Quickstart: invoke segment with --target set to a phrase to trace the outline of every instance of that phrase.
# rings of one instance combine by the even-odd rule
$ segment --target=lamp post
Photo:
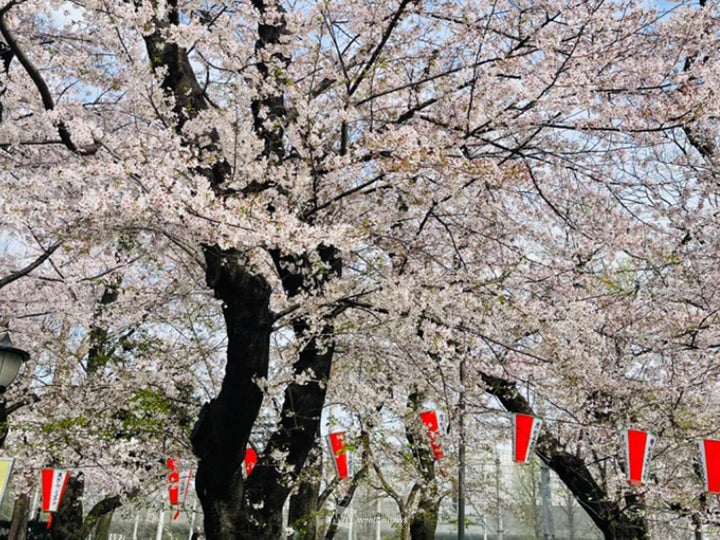
[[[13,346],[8,334],[6,332],[0,339],[0,447],[2,447],[8,432],[6,404],[4,394],[8,386],[10,385],[17,375],[23,362],[26,362],[30,357],[29,353]]]
[[[465,447],[465,431],[464,426],[465,404],[464,372],[465,364],[465,357],[460,361],[459,372],[460,391],[459,402],[459,438],[458,461],[458,517],[457,540],[465,540]]]

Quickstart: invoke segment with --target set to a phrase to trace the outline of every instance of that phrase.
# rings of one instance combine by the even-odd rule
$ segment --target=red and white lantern
[[[433,410],[420,412],[420,418],[427,429],[434,460],[441,460],[444,456],[439,440],[440,436],[440,428],[436,412]]]
[[[346,439],[345,432],[341,431],[329,433],[327,437],[329,447],[334,459],[335,469],[339,480],[347,479],[350,475],[349,458],[349,453],[346,444]]]
[[[698,440],[697,442],[700,455],[700,460],[702,468],[703,474],[705,491],[711,494],[720,494],[720,441],[714,440]]]
[[[182,476],[176,465],[176,460],[172,459],[168,459],[166,463],[171,472],[168,474],[169,490],[169,497],[171,505],[176,506],[182,502],[183,504],[189,492],[193,475],[193,471],[192,469]],[[173,516],[173,520],[176,520],[180,516],[180,511],[178,508]],[[185,481],[181,483],[181,477],[183,477]]]
[[[533,455],[534,448],[540,432],[542,424],[542,419],[531,415],[521,414],[514,414],[512,419],[513,421],[513,437],[514,461],[521,463],[528,463]]]
[[[173,505],[177,505],[179,502],[179,482],[180,476],[176,466],[176,460],[172,459],[168,459],[166,463],[171,472],[169,473],[168,477],[169,487],[168,485],[170,504]]]
[[[70,476],[70,471],[57,469],[43,469],[41,474],[42,492],[42,511],[51,513],[48,521],[47,528],[50,529],[52,522],[52,513],[58,511],[64,493]]]
[[[249,445],[246,449],[244,460],[246,479],[250,475],[256,464],[258,460],[257,452],[251,447]]]
[[[623,435],[627,468],[627,472],[628,484],[633,485],[641,486],[646,483],[649,472],[649,463],[652,458],[653,449],[657,438],[651,433],[637,430],[626,430]]]

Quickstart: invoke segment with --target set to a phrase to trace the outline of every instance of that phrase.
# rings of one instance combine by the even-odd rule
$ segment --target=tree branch
[[[55,104],[47,84],[37,68],[33,64],[16,41],[6,24],[5,17],[10,8],[17,4],[17,2],[10,2],[0,10],[0,32],[8,47],[17,59],[33,82],[39,93],[44,107],[46,111],[54,110]],[[71,151],[79,155],[90,155],[95,154],[98,150],[100,146],[96,143],[83,147],[79,147],[72,142],[70,133],[63,121],[59,120],[57,124],[58,133],[63,144]]]
[[[641,511],[642,505],[634,493],[625,494],[626,506],[622,507],[618,502],[610,499],[607,491],[596,482],[583,459],[566,451],[560,440],[544,430],[539,437],[535,452],[559,477],[576,499],[588,512],[589,516],[607,538],[635,538],[642,540],[648,539],[648,522]],[[516,383],[503,378],[480,372],[487,392],[496,397],[509,412],[534,415],[533,409],[517,388]]]
[[[352,96],[363,80],[364,80],[379,57],[386,44],[400,20],[407,7],[413,0],[402,0],[398,8],[383,35],[380,42],[373,52],[370,58],[363,68],[361,72],[350,87],[347,95]]]
[[[0,280],[0,289],[21,278],[27,275],[45,262],[57,249],[62,243],[58,241],[50,247],[31,263],[23,268],[1,279]]]

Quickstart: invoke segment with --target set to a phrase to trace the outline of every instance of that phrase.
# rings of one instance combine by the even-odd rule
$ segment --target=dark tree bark
[[[566,451],[559,440],[544,431],[539,437],[536,447],[536,454],[555,472],[584,508],[588,510],[588,514],[607,540],[649,540],[649,528],[645,513],[645,507],[641,495],[631,491],[627,492],[623,501],[613,501],[605,490],[596,482],[586,464],[581,458]],[[518,390],[515,383],[498,377],[482,374],[487,391],[498,398],[507,410],[514,413],[535,414],[527,401]]]
[[[96,503],[84,519],[83,514],[82,498],[84,491],[84,478],[82,474],[70,477],[58,511],[53,516],[50,530],[51,540],[84,540],[94,529],[96,533],[95,537],[99,540],[103,538],[100,530],[104,523],[108,529],[114,511],[121,506],[120,496],[107,497]],[[106,530],[105,537],[109,531]]]
[[[317,514],[319,510],[320,480],[322,473],[322,451],[320,434],[316,432],[316,439],[298,483],[297,492],[291,495],[289,501],[288,522],[289,526],[294,532],[288,537],[294,540],[314,540],[317,535]]]
[[[437,526],[440,500],[435,471],[435,461],[424,425],[420,423],[418,415],[421,411],[423,397],[420,393],[414,392],[408,396],[408,404],[413,412],[413,417],[406,422],[406,436],[413,454],[416,460],[416,465],[421,477],[420,487],[418,493],[418,504],[409,521],[410,535],[413,540],[433,540]]]
[[[199,461],[196,478],[196,487],[204,512],[205,533],[209,539],[264,538],[269,536],[254,536],[264,526],[264,520],[251,516],[253,510],[245,504],[245,482],[242,475],[242,464],[251,429],[260,409],[263,393],[254,381],[267,375],[269,356],[269,342],[273,319],[269,307],[271,288],[263,277],[249,273],[245,268],[241,254],[234,250],[222,250],[216,247],[206,247],[205,252],[207,284],[215,291],[215,296],[223,301],[223,311],[228,337],[226,374],[219,395],[204,407],[192,434],[192,444]],[[249,478],[257,477],[267,465],[260,462]],[[270,528],[279,533],[278,521],[282,516],[276,516]]]
[[[15,271],[4,277],[0,278],[0,289],[26,276],[39,267],[47,260],[51,257],[54,252],[58,249],[62,242],[56,242],[48,248],[43,250],[43,253],[30,263],[21,269]],[[2,105],[0,101],[0,114],[2,111]],[[3,91],[0,91],[0,98],[2,95]],[[2,119],[0,115],[0,121]]]
[[[4,396],[4,390],[0,392],[0,448],[4,447],[4,443],[8,434],[9,429],[8,422],[8,418],[7,403]]]
[[[75,476],[71,475],[68,481],[64,494],[57,512],[53,514],[50,532],[51,540],[82,540],[83,520],[82,497],[84,490],[84,479],[82,475]]]
[[[94,540],[106,540],[109,534],[109,530],[115,510],[121,506],[121,500],[119,494],[111,497],[107,497],[96,503],[85,518],[80,536],[82,538],[86,538],[94,529],[95,533]]]
[[[294,373],[309,375],[309,381],[289,384],[286,389],[279,424],[260,456],[253,473],[244,481],[241,466],[250,432],[259,412],[263,395],[254,380],[267,375],[272,317],[269,309],[270,287],[262,276],[249,273],[245,268],[241,255],[237,251],[206,247],[207,282],[223,302],[223,309],[228,335],[227,368],[220,395],[204,407],[193,434],[193,448],[200,459],[196,480],[197,491],[204,509],[206,534],[209,539],[282,538],[282,508],[312,448],[319,425],[334,350],[332,325],[328,323],[318,330],[310,328],[306,320],[298,319],[294,325],[295,334],[305,342],[294,365]],[[309,265],[307,256],[285,257],[274,251],[273,255],[287,295],[317,291],[330,273],[302,274]],[[317,251],[334,275],[340,272],[339,259],[335,250],[320,246]],[[274,455],[285,455],[283,462],[274,462]]]
[[[227,368],[220,395],[204,407],[193,434],[193,447],[200,460],[195,484],[205,513],[205,532],[209,539],[278,538],[282,537],[282,507],[311,450],[319,425],[333,353],[332,326],[327,324],[317,333],[302,319],[294,324],[295,333],[306,342],[294,365],[294,373],[310,375],[310,381],[288,384],[279,423],[251,475],[245,481],[240,470],[250,432],[259,412],[263,396],[254,379],[267,376],[272,318],[269,308],[270,287],[262,276],[247,273],[239,252],[208,247],[205,251],[208,283],[223,302],[223,309],[228,335]],[[279,254],[276,258],[288,296],[315,289],[323,279],[315,275],[298,278],[286,271]],[[328,260],[331,267],[336,264],[334,250]],[[286,458],[281,462],[275,462],[273,457],[278,453]]]
[[[21,494],[16,497],[13,510],[8,540],[27,540],[27,535],[30,500],[29,495],[25,494]]]
[[[289,384],[286,389],[279,423],[247,481],[242,476],[242,463],[247,443],[262,402],[262,391],[256,386],[256,379],[266,377],[269,358],[269,341],[273,319],[269,309],[270,287],[264,276],[249,269],[239,250],[204,245],[206,282],[222,302],[228,340],[226,373],[219,395],[203,407],[192,435],[193,448],[199,460],[195,486],[204,511],[205,532],[209,540],[281,538],[282,534],[282,507],[308,456],[319,424],[334,350],[333,329],[330,318],[319,328],[311,328],[309,322],[300,318],[293,325],[295,334],[304,344],[294,365],[295,374],[309,375],[309,382]],[[165,18],[154,20],[156,32],[144,37],[149,57],[154,68],[163,73],[162,87],[174,101],[175,129],[182,138],[184,123],[209,108],[209,104],[195,75],[186,50],[167,40],[168,28],[180,22],[177,0],[169,0]],[[271,253],[287,296],[317,292],[326,280],[340,273],[341,259],[332,246],[320,245],[315,253],[287,254],[272,249]],[[217,133],[211,131],[202,138],[185,138],[185,143],[196,147],[204,164],[193,172],[206,176],[218,199],[260,192],[276,185],[272,180],[249,179],[244,188],[227,188],[226,183],[232,172],[220,149]],[[264,142],[263,154],[270,165],[279,165],[285,157],[284,143],[285,105],[282,91],[271,92],[256,97],[251,106],[256,134]],[[261,22],[257,26],[256,67],[262,76],[273,79],[278,64],[285,65],[290,61],[275,48],[287,32],[282,6],[267,0],[252,0],[261,17],[268,11],[273,13],[273,24]],[[327,267],[313,273],[312,260],[317,255]],[[281,463],[274,461],[279,454],[285,456]]]
[[[281,537],[281,512],[283,504],[302,469],[313,446],[319,427],[334,350],[334,328],[329,322],[314,330],[305,319],[300,318],[292,325],[296,336],[304,344],[293,367],[294,374],[308,376],[310,380],[300,383],[293,382],[287,386],[278,427],[270,438],[256,469],[248,479],[246,496],[247,502],[252,508],[259,508],[254,518],[264,524],[273,539]],[[308,256],[282,256],[275,249],[271,253],[286,293],[290,298],[303,292],[312,294],[320,290],[327,279],[342,272],[340,260],[335,249],[320,245],[317,250],[322,261],[331,271],[312,273],[308,272],[311,265]],[[272,457],[276,454],[285,455],[283,462],[274,462]]]
[[[288,516],[288,523],[293,532],[289,537],[295,540],[315,540],[317,533],[317,528],[318,498],[320,485],[318,476],[316,480],[308,478],[300,483],[297,493],[291,495],[290,500]],[[305,472],[312,473],[312,465],[305,468]]]
[[[435,532],[437,527],[439,507],[439,500],[437,490],[432,488],[421,490],[417,509],[410,518],[410,536],[412,540],[433,540],[435,537]]]

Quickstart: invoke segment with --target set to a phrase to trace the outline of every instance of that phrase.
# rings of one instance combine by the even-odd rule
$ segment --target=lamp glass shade
[[[13,351],[3,350],[0,349],[0,387],[6,388],[10,385],[17,375],[23,362],[23,357],[19,354]]]
[[[29,360],[29,354],[24,350],[13,347],[8,335],[6,334],[0,338],[0,390],[5,390],[10,383],[14,380],[18,373],[23,362]]]

